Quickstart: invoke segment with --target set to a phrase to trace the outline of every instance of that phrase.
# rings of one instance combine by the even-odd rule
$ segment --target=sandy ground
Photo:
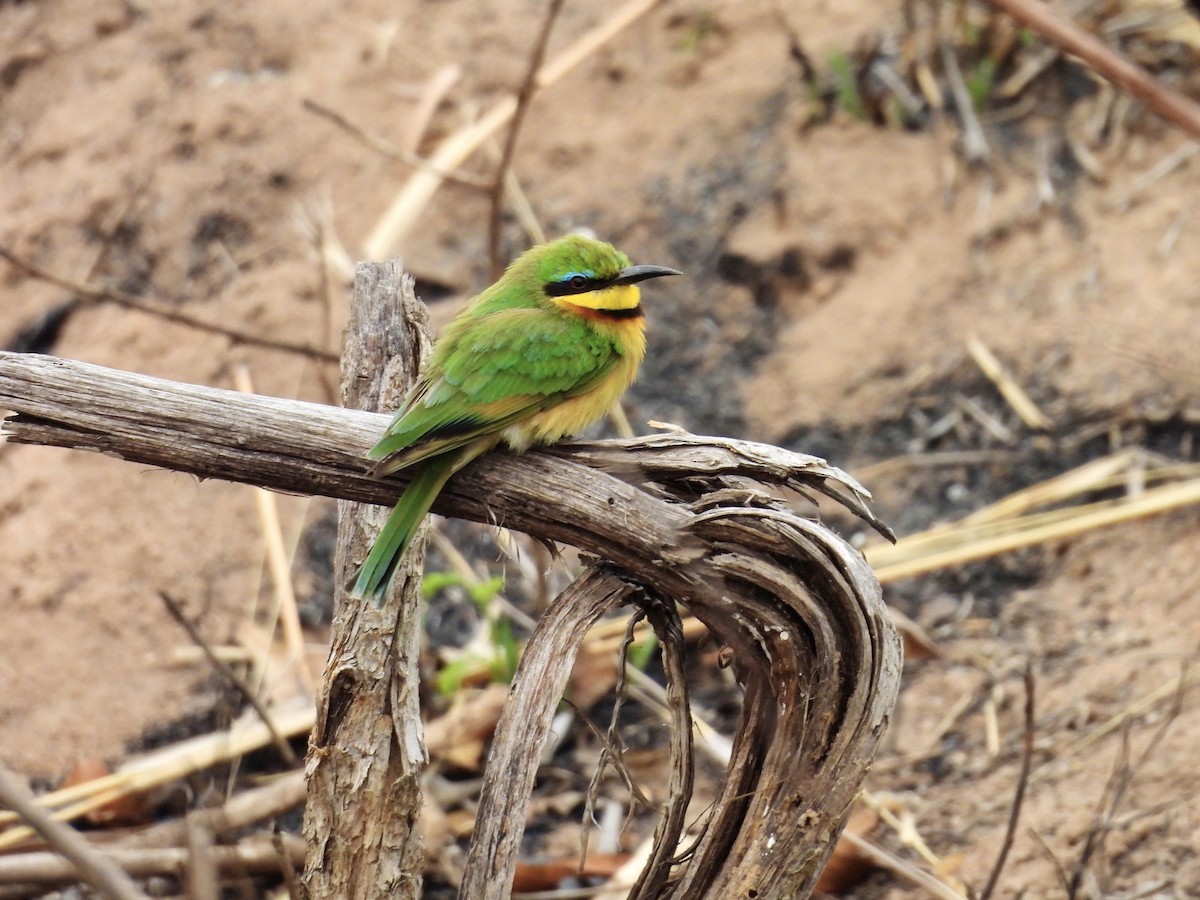
[[[1047,437],[1017,433],[1012,454],[986,471],[906,469],[875,481],[884,515],[907,531],[967,511],[1118,444],[1142,441],[1171,456],[1194,459],[1200,395],[1200,227],[1194,204],[1200,173],[1193,162],[1142,188],[1138,179],[1186,142],[1159,122],[1143,120],[1106,156],[1104,184],[1065,164],[1052,117],[1003,134],[988,172],[953,165],[952,128],[909,132],[873,127],[843,114],[813,126],[808,92],[769,3],[673,3],[655,11],[537,100],[525,124],[513,167],[549,234],[584,225],[622,245],[636,259],[678,266],[691,276],[662,287],[650,308],[651,356],[629,406],[635,423],[651,418],[822,452],[850,471],[914,450],[915,408],[935,414],[962,393],[1002,409],[964,350],[969,335],[982,336],[1056,423]],[[48,2],[0,4],[0,244],[60,276],[168,299],[190,313],[277,337],[336,348],[348,298],[339,282],[326,292],[308,224],[324,217],[353,259],[410,171],[303,106],[313,100],[391,143],[424,151],[519,83],[541,8],[519,0],[212,5]],[[1200,642],[1200,513],[1192,509],[893,589],[894,601],[931,628],[946,657],[909,666],[898,723],[869,786],[894,796],[947,869],[980,888],[1002,835],[1020,751],[1021,669],[1033,657],[1038,680],[1036,770],[1002,895],[1061,896],[1052,858],[1071,871],[1122,747],[1119,727],[1078,746],[1097,724],[1125,715],[1135,773],[1094,876],[1111,891],[1187,897],[1200,888],[1195,752],[1200,716],[1194,687],[1149,759],[1137,757],[1170,711],[1169,688]],[[185,642],[156,597],[165,588],[181,599],[212,641],[226,642],[263,585],[263,546],[251,491],[80,453],[3,445],[0,459],[0,759],[33,777],[52,779],[80,757],[118,758],[145,733],[212,705],[199,668],[173,665],[170,651]],[[231,387],[234,367],[245,366],[261,393],[327,401],[333,367],[207,335],[108,305],[83,305],[43,344],[54,354],[189,382]],[[434,316],[486,282],[487,198],[473,187],[447,185],[399,247],[427,298],[446,296]],[[813,60],[900,25],[891,3],[815,2],[789,12]],[[6,344],[71,295],[0,264],[0,336]],[[455,85],[416,146],[410,121],[424,86],[445,66],[458,67]],[[604,18],[603,4],[567,3],[549,55]],[[281,498],[285,533],[293,540],[328,507]],[[892,876],[877,874],[860,896],[915,896]],[[506,254],[527,240],[512,217],[505,221]],[[999,743],[989,751],[984,712],[994,700]],[[1038,170],[1045,170],[1053,197],[1039,201]]]

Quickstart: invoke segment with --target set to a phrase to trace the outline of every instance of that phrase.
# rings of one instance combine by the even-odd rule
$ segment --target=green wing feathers
[[[565,399],[587,392],[601,382],[622,355],[611,339],[583,323],[565,320],[539,309],[512,309],[456,321],[437,347],[427,372],[438,374],[418,382],[386,432],[367,456],[379,462],[375,474],[383,475],[498,432]]]

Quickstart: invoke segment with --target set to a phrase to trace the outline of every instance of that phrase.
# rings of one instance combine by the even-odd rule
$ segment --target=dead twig
[[[1078,57],[1100,74],[1144,103],[1148,107],[1196,138],[1200,138],[1200,105],[1163,85],[1160,80],[1069,20],[1055,12],[1045,3],[1038,0],[991,0],[992,4],[1066,52]]]
[[[1108,836],[1115,827],[1116,816],[1137,774],[1151,759],[1182,710],[1187,681],[1187,671],[1185,667],[1177,681],[1171,706],[1161,724],[1156,728],[1147,745],[1135,761],[1130,760],[1130,740],[1131,726],[1128,719],[1122,731],[1120,749],[1090,825],[1079,858],[1072,871],[1067,890],[1068,898],[1081,896],[1089,866],[1096,855],[1103,852]]]
[[[18,256],[6,247],[0,245],[0,257],[29,276],[56,286],[90,302],[107,302],[124,308],[133,310],[200,331],[225,337],[240,343],[305,356],[322,362],[336,363],[340,360],[338,354],[311,345],[278,340],[210,322],[178,311],[162,301],[149,301],[112,289],[100,288],[75,282],[50,272],[33,263]]]
[[[980,900],[989,900],[998,882],[1013,844],[1028,783],[1032,764],[1035,726],[1035,682],[1031,660],[1027,660],[1024,673],[1025,700],[1024,709],[1024,723],[1021,765],[1007,827],[1000,851],[984,888],[980,895]]]
[[[368,132],[337,111],[309,98],[305,98],[301,103],[304,109],[331,122],[354,137],[369,148],[385,156],[420,170],[428,172],[446,181],[474,189],[491,189],[492,181],[485,176],[443,169],[416,153],[397,146],[386,140]]]
[[[69,863],[70,868],[101,894],[114,900],[149,900],[146,896],[124,870],[109,857],[96,849],[74,829],[56,820],[38,803],[36,798],[17,775],[0,762],[0,803],[19,814],[60,855]]]
[[[193,812],[185,817],[185,826],[187,838],[186,848],[188,855],[185,883],[188,900],[219,900],[221,895],[219,871],[214,857],[214,836],[210,826]]]
[[[268,711],[256,694],[213,650],[210,645],[186,616],[177,602],[166,591],[159,591],[159,596],[169,614],[187,633],[189,637],[203,653],[213,670],[234,689],[254,710],[269,731],[273,742],[282,759],[288,767],[293,768],[299,766],[301,762],[284,737],[277,729]]]
[[[490,189],[490,211],[488,233],[489,261],[492,281],[502,275],[503,262],[500,255],[500,230],[506,181],[515,151],[517,139],[528,107],[536,91],[536,77],[541,67],[552,29],[563,4],[563,0],[551,0],[547,7],[540,32],[531,52],[526,72],[516,98],[516,102],[494,180]]]

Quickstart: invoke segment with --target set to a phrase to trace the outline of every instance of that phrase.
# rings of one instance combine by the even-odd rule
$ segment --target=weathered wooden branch
[[[421,556],[411,553],[401,564],[382,604],[364,603],[348,597],[344,589],[335,590],[329,655],[317,701],[317,719],[307,758],[308,793],[304,828],[308,849],[303,884],[310,900],[416,900],[421,896],[423,857],[416,825],[422,804],[420,777],[427,762],[420,717],[418,661],[421,631]],[[427,316],[414,294],[412,278],[404,275],[397,262],[359,266],[345,337],[342,365],[342,404],[349,408],[387,409],[396,407],[415,378],[428,345]],[[348,574],[365,555],[389,511],[344,500],[340,504],[334,572]]]
[[[534,635],[529,658],[568,652],[581,631],[575,625],[601,605],[644,592],[685,603],[731,651],[746,698],[729,769],[705,830],[683,858],[670,845],[654,859],[681,858],[669,880],[657,874],[642,878],[636,897],[798,897],[807,895],[833,846],[889,717],[900,681],[900,645],[881,602],[878,585],[861,556],[825,527],[794,512],[775,496],[783,489],[828,494],[874,524],[857,483],[822,460],[761,444],[680,434],[662,434],[631,441],[563,444],[544,452],[488,454],[453,478],[434,507],[443,514],[500,524],[577,547],[606,561],[602,570],[572,590],[587,603],[566,597]],[[17,412],[4,426],[12,441],[91,449],[195,474],[371,503],[392,504],[404,486],[403,474],[378,482],[365,475],[361,455],[387,423],[384,416],[179,384],[52,358],[0,354],[0,406]],[[462,895],[469,897],[508,897],[517,844],[502,834],[524,820],[523,804],[503,801],[523,760],[540,753],[506,725],[495,740]],[[514,688],[527,704],[518,731],[552,702],[549,689],[530,699],[530,685],[549,683],[525,665]]]

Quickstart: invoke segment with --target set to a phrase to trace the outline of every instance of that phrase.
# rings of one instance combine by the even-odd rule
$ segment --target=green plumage
[[[510,266],[501,279],[484,291],[451,323],[435,346],[428,365],[377,444],[367,453],[379,477],[413,465],[415,473],[350,588],[355,596],[380,598],[441,488],[453,473],[503,440],[516,449],[574,432],[600,417],[632,381],[645,348],[636,282],[677,272],[662,267],[629,265],[628,257],[607,244],[575,235],[530,249]]]
[[[360,570],[352,590],[353,595],[360,597],[377,597],[381,595],[391,579],[397,565],[407,549],[436,497],[452,473],[479,454],[469,455],[460,450],[435,456],[423,464],[391,513]]]
[[[597,385],[609,372],[622,351],[610,337],[596,333],[582,321],[573,321],[538,308],[505,308],[485,315],[455,320],[435,349],[425,376],[417,383],[384,436],[368,454],[369,459],[385,462],[376,469],[381,474],[397,470],[428,454],[464,444],[481,435],[493,433]],[[511,293],[506,298],[514,304],[521,301]]]

